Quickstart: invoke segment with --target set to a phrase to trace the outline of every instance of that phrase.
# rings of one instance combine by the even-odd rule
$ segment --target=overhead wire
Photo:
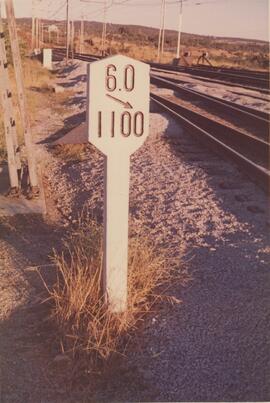
[[[64,1],[57,10],[50,15],[49,14],[48,19],[50,19],[56,16],[66,5],[66,0],[64,0]]]
[[[114,6],[127,7],[160,7],[161,3],[160,0],[155,0],[151,1],[147,0],[146,1],[140,0],[111,0],[109,4],[106,5],[106,2],[103,0],[80,0],[81,5],[91,5],[97,4],[101,6],[94,10],[84,10],[83,14],[86,19],[90,17],[92,19],[98,17],[114,7]],[[182,0],[185,5],[193,6],[197,6],[207,4],[220,2],[220,0]],[[59,14],[66,5],[66,0],[65,0],[59,7],[48,15],[48,19],[51,19],[59,15]],[[179,0],[165,0],[166,6],[172,6],[179,5]],[[44,0],[49,3],[48,6],[49,7],[53,4],[55,0]]]

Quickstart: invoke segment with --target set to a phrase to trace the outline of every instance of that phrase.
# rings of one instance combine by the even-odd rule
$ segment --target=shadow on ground
[[[60,139],[73,129],[78,126],[82,123],[86,121],[86,114],[85,112],[81,112],[68,117],[64,119],[63,123],[64,125],[63,127],[47,137],[43,140],[38,143],[39,144],[49,144],[54,142]]]
[[[270,301],[269,282],[269,230],[268,201],[266,195],[228,160],[224,161],[204,146],[190,138],[188,133],[177,133],[175,125],[171,129],[170,122],[165,134],[165,138],[174,154],[179,160],[193,168],[200,168],[195,172],[207,179],[207,188],[213,195],[222,212],[226,215],[235,217],[238,222],[243,225],[243,230],[228,231],[222,240],[214,235],[214,222],[209,221],[204,240],[206,246],[193,245],[191,267],[194,271],[194,280],[191,287],[180,291],[175,290],[177,296],[182,298],[186,302],[159,320],[156,334],[143,352],[149,381],[156,387],[161,386],[153,401],[268,401],[270,397],[269,364],[270,360],[267,337],[269,333],[269,316],[268,309]],[[160,345],[160,354],[155,360],[151,354],[151,345]],[[142,392],[134,396],[134,400],[146,401],[147,393]],[[195,234],[200,228],[195,226],[192,230]],[[176,320],[180,325],[176,331],[175,326]],[[138,359],[138,366],[143,363]],[[162,320],[166,323],[164,327]]]
[[[51,284],[55,278],[55,273],[49,256],[54,248],[62,250],[62,241],[65,231],[53,223],[49,223],[39,215],[15,216],[0,222],[1,241],[0,246],[3,261],[0,258],[1,274],[1,312],[2,320],[0,328],[1,382],[2,402],[11,401],[15,402],[30,401],[38,401],[44,390],[50,392],[51,386],[48,380],[47,366],[56,353],[58,346],[51,345],[54,331],[48,321],[48,305],[43,302],[47,295],[43,282],[37,270],[38,269],[45,281]]]

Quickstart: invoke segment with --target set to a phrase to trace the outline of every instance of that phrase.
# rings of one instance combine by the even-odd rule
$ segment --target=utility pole
[[[178,59],[180,58],[180,54],[181,38],[182,26],[183,8],[183,0],[179,0],[179,17],[178,30],[178,34],[177,49],[176,58]]]
[[[32,51],[34,50],[35,46],[35,38],[36,22],[36,0],[32,0],[32,32],[31,45]]]
[[[102,56],[104,56],[105,52],[106,39],[107,31],[107,0],[104,0],[104,4],[103,21],[103,26],[102,37],[102,41],[101,48]]]
[[[14,116],[14,110],[12,102],[12,96],[8,71],[8,66],[5,42],[5,37],[1,15],[1,2],[0,5],[0,101],[2,105],[4,126],[6,147],[7,149],[8,169],[10,182],[10,194],[15,195],[19,195],[19,177],[18,172],[21,168],[21,164],[19,154],[16,126]]]
[[[75,38],[75,31],[74,20],[72,20],[71,23],[71,50],[72,62],[74,59],[74,50],[75,42],[74,44]]]
[[[80,32],[80,48],[79,52],[82,53],[84,52],[84,14],[82,13],[81,21]]]
[[[163,8],[163,4],[164,0],[161,1],[161,5],[160,22],[159,34],[158,41],[158,50],[157,57],[159,63],[160,61],[160,54],[161,42],[162,26],[162,20]]]
[[[26,97],[23,79],[23,73],[16,26],[16,22],[14,12],[13,4],[13,0],[5,0],[6,14],[8,25],[11,48],[15,75],[17,87],[19,105],[22,127],[23,127],[25,144],[27,153],[28,166],[30,185],[31,190],[34,195],[37,195],[39,192],[38,182],[37,171],[34,148],[33,146],[31,128],[29,114],[27,106]]]
[[[38,49],[39,49],[39,37],[38,39],[39,35],[39,20],[37,16],[35,19],[35,48]]]
[[[42,45],[42,21],[41,16],[42,18],[41,8],[41,4],[39,4],[39,49],[41,49]]]
[[[43,48],[44,46],[44,24],[42,21],[41,26],[41,41]]]
[[[70,23],[69,6],[69,0],[66,0],[66,62],[67,64],[69,59],[69,55],[70,37]]]
[[[40,19],[38,15],[38,28],[37,37],[38,49],[40,49],[41,45],[40,47],[41,37],[41,31],[40,26],[41,22],[40,24]]]
[[[166,0],[163,0],[163,4],[162,19],[162,31],[161,48],[161,56],[163,56],[164,50],[165,33],[165,22],[166,6]]]
[[[39,3],[39,7],[37,4],[36,7],[36,13],[35,36],[35,40],[36,46],[35,44],[36,49],[40,49],[41,41],[41,28],[40,11],[40,5]],[[40,3],[40,1],[42,0],[36,0]]]

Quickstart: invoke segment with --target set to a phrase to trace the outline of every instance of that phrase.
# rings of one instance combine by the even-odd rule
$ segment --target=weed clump
[[[52,305],[51,318],[57,326],[60,345],[63,353],[70,354],[72,358],[86,356],[88,362],[94,364],[102,360],[107,360],[114,352],[123,353],[129,336],[139,322],[152,308],[155,302],[162,298],[171,281],[172,273],[166,266],[164,257],[159,253],[144,239],[131,239],[129,243],[128,296],[128,307],[126,312],[119,314],[112,313],[106,304],[101,286],[102,266],[102,239],[100,227],[94,222],[90,220],[80,220],[78,227],[67,239],[65,252],[60,254],[55,252],[53,258],[56,269],[56,281],[53,287],[47,287]]]

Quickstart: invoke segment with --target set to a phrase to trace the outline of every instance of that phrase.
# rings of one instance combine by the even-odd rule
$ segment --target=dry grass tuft
[[[53,78],[53,74],[48,70],[44,68],[43,67],[41,63],[36,60],[26,59],[24,59],[23,69],[25,86],[28,88],[32,86],[38,87],[40,89],[49,89],[50,80]]]
[[[180,276],[173,273],[166,267],[164,257],[159,253],[144,239],[131,239],[129,246],[128,304],[127,312],[120,314],[112,314],[104,302],[101,287],[102,261],[101,238],[101,230],[92,220],[81,220],[77,230],[69,237],[66,243],[66,252],[61,254],[55,253],[53,259],[55,263],[57,279],[53,287],[48,289],[52,304],[51,319],[56,323],[62,352],[69,354],[74,358],[85,357],[88,363],[95,364],[101,359],[106,361],[114,352],[123,353],[130,334],[136,327],[137,323],[152,309],[154,304],[163,297],[175,303],[181,302],[173,298],[167,297],[165,293],[171,282],[172,276],[180,281]]]
[[[86,151],[89,147],[89,145],[87,144],[66,144],[62,145],[58,145],[54,147],[54,154],[56,157],[61,159],[67,162],[76,162],[85,160],[86,156]]]

